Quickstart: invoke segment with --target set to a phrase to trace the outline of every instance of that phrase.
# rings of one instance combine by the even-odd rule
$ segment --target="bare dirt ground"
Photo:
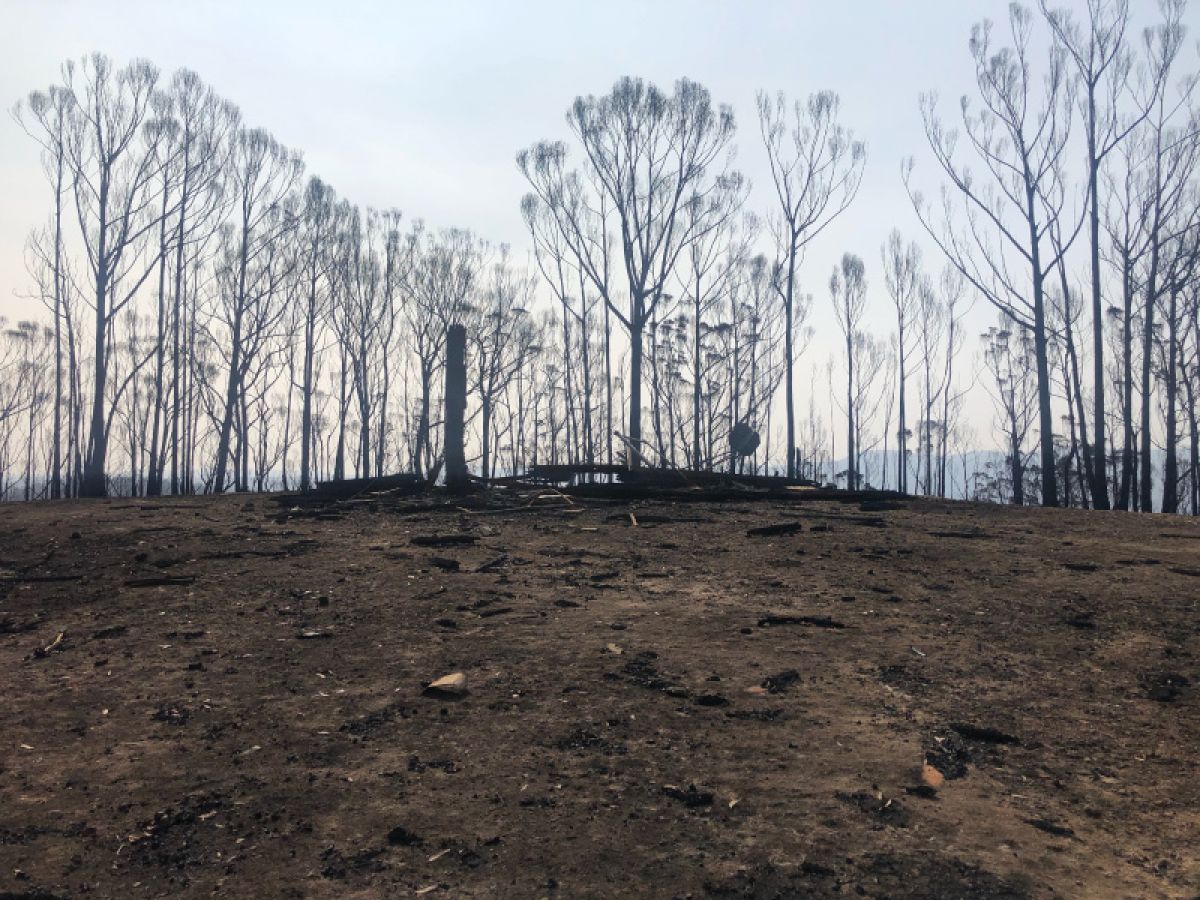
[[[319,515],[264,497],[6,506],[0,523],[0,897],[94,896],[676,898],[895,897],[1193,897],[1200,893],[1200,524],[1173,518],[928,503],[583,504],[583,512],[422,509],[419,504],[350,504]],[[425,682],[457,670],[466,673],[470,693],[458,701],[422,695]],[[763,536],[749,529],[793,521],[802,526]]]

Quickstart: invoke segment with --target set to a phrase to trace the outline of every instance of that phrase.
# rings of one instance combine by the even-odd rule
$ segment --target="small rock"
[[[921,784],[910,787],[905,787],[905,793],[914,796],[924,799],[936,799],[938,793],[936,789],[927,784]]]
[[[439,678],[429,684],[424,690],[424,695],[448,698],[463,697],[467,692],[467,678],[463,672],[455,672]]]
[[[781,536],[794,534],[802,532],[803,526],[799,521],[792,521],[747,529],[747,535],[754,537],[762,537]]]
[[[713,792],[700,790],[692,783],[685,789],[671,785],[663,786],[663,793],[672,798],[683,802],[687,807],[692,808],[711,806],[714,800]]]
[[[945,776],[928,762],[924,762],[922,766],[921,776],[921,780],[923,784],[935,790],[940,789],[943,785],[945,780]]]
[[[949,727],[965,739],[985,743],[1007,745],[1018,745],[1022,742],[1018,737],[990,726],[983,726],[967,723],[951,723]]]
[[[389,844],[400,846],[418,846],[422,844],[422,838],[402,826],[397,826],[388,833],[387,838]]]
[[[769,676],[761,682],[761,687],[766,691],[773,694],[778,694],[787,691],[790,687],[801,679],[800,673],[794,669],[790,669],[783,672]]]
[[[1060,825],[1049,820],[1037,818],[1038,819],[1027,819],[1026,822],[1030,825],[1046,833],[1056,836],[1065,837],[1069,837],[1074,835],[1074,831],[1069,827]]]
[[[1169,672],[1144,673],[1141,680],[1146,689],[1148,698],[1161,703],[1170,703],[1176,701],[1186,688],[1190,686],[1189,679],[1181,674]]]

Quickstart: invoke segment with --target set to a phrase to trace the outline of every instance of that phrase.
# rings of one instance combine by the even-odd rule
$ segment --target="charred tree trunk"
[[[1178,286],[1173,284],[1169,293],[1167,320],[1167,349],[1165,371],[1165,403],[1166,407],[1165,438],[1165,460],[1164,464],[1162,513],[1176,513],[1178,509],[1178,456],[1177,452],[1178,366],[1178,352],[1180,341],[1177,324]]]
[[[463,325],[451,325],[447,333],[444,399],[445,416],[444,452],[447,487],[453,490],[464,490],[468,483],[464,429],[466,405],[466,366],[465,362],[466,332]]]
[[[604,349],[606,424],[606,463],[611,466],[613,462],[613,401],[612,378],[611,339],[611,313],[607,304],[605,304],[604,323]]]

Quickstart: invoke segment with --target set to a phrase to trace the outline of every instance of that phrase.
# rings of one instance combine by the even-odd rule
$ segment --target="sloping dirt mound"
[[[852,896],[885,898],[1194,897],[1200,889],[1200,781],[1194,775],[1200,736],[1200,525],[1188,520],[925,502],[621,500],[553,495],[519,503],[492,499],[234,497],[7,506],[0,528],[0,835],[0,896],[307,896],[778,898]],[[424,690],[447,675],[454,692]]]

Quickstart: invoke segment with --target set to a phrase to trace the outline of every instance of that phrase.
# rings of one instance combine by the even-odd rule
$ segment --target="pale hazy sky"
[[[832,265],[845,249],[859,253],[866,261],[877,334],[892,330],[879,264],[879,247],[893,226],[916,238],[921,232],[898,175],[901,158],[916,155],[918,181],[930,191],[938,184],[921,127],[917,96],[935,88],[949,118],[974,81],[967,43],[972,23],[986,17],[1005,22],[1005,0],[862,0],[856,3],[808,0],[537,2],[359,2],[355,0],[264,2],[134,2],[130,0],[0,0],[0,102],[7,109],[28,92],[54,83],[62,60],[99,50],[122,62],[138,56],[152,60],[165,74],[187,66],[241,108],[245,119],[302,152],[308,167],[354,203],[400,209],[435,226],[468,226],[493,242],[509,242],[520,259],[528,245],[518,206],[525,187],[513,161],[517,150],[541,138],[567,138],[564,113],[575,95],[606,92],[621,75],[641,75],[666,87],[683,75],[707,85],[716,101],[733,104],[738,122],[738,166],[753,182],[750,206],[763,213],[773,201],[753,103],[758,88],[800,96],[825,87],[841,93],[843,118],[869,146],[863,188],[853,208],[812,248],[801,277],[815,297],[817,340],[809,359],[824,360],[835,339],[826,285]],[[29,229],[45,221],[49,200],[33,143],[7,114],[0,116],[0,313],[15,319],[35,311],[13,295],[28,288],[21,249]],[[1138,29],[1155,15],[1155,0],[1131,0]],[[971,330],[980,331],[994,316],[978,303]],[[1190,39],[1200,33],[1199,2],[1187,13]],[[928,248],[926,265],[935,275],[943,262]],[[1084,0],[1064,0],[1066,6],[1081,10]]]

